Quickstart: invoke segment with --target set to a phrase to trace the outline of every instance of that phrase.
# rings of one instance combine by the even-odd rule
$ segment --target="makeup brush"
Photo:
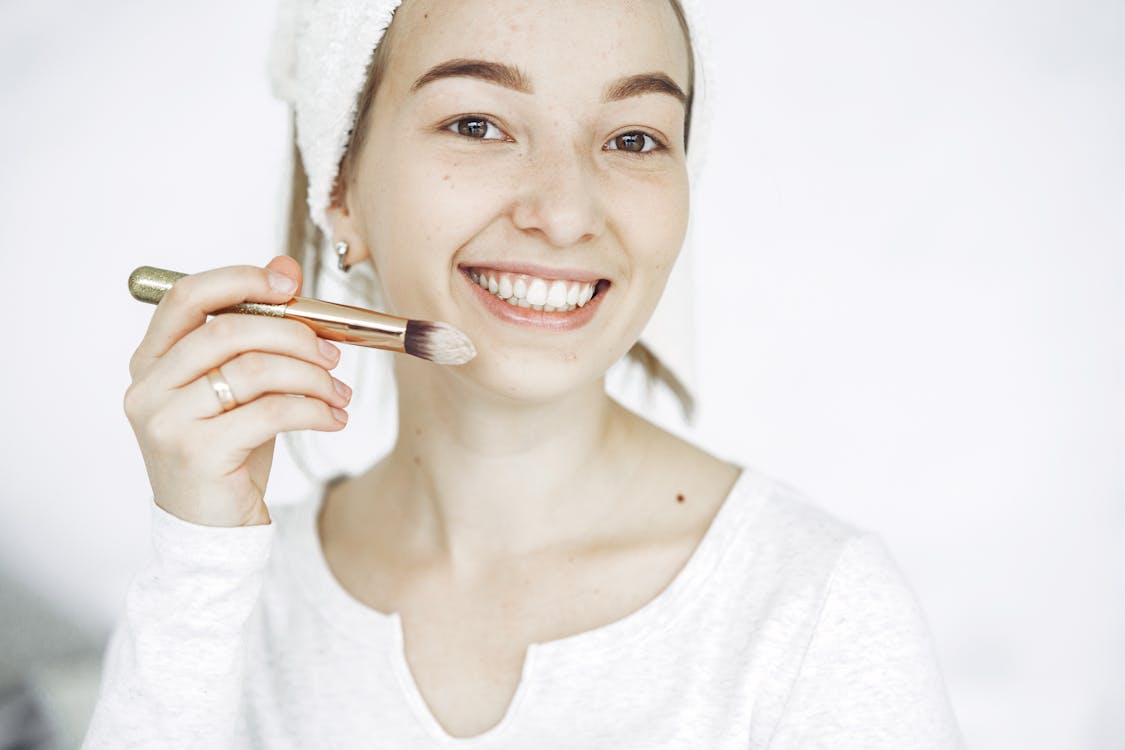
[[[442,365],[457,365],[466,363],[476,355],[475,348],[467,336],[449,324],[444,323],[409,319],[367,309],[298,296],[285,303],[273,304],[246,302],[219,310],[211,314],[234,312],[292,319],[308,325],[322,338],[338,342],[405,353]],[[128,282],[130,292],[136,300],[156,305],[177,279],[188,274],[141,265],[131,273]]]

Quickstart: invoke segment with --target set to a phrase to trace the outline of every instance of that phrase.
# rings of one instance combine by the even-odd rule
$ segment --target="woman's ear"
[[[371,255],[359,223],[348,207],[348,201],[338,184],[331,194],[331,202],[325,213],[332,227],[331,245],[335,246],[338,242],[346,242],[348,247],[344,260],[345,265],[351,266],[368,259]]]

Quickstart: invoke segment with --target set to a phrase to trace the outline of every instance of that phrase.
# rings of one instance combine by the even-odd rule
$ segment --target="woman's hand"
[[[207,313],[246,301],[282,304],[300,292],[302,270],[294,259],[280,255],[263,268],[236,265],[190,275],[177,280],[157,306],[147,331],[130,362],[131,383],[124,396],[124,408],[140,446],[157,505],[183,520],[209,526],[240,526],[270,523],[270,516],[263,500],[277,433],[290,430],[338,431],[345,425],[351,391],[327,372],[338,365],[340,350],[298,321],[238,313],[220,314],[207,323]],[[217,366],[239,404],[226,413],[206,373]]]

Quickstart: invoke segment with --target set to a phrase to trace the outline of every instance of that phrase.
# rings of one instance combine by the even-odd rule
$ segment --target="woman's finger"
[[[289,301],[299,286],[300,280],[275,271],[253,266],[245,265],[220,268],[189,275],[178,279],[165,294],[156,308],[145,335],[133,356],[129,367],[135,378],[138,368],[169,351],[184,335],[202,325],[210,312],[248,301],[277,304]]]
[[[237,356],[219,367],[219,374],[230,389],[231,394],[239,408],[269,393],[284,394],[296,394],[320,399],[330,406],[344,408],[350,400],[351,392],[350,388],[327,372],[323,367],[287,356],[256,351],[250,351]],[[206,419],[223,413],[222,403],[207,373],[176,391],[166,408],[174,411],[185,419]]]
[[[235,313],[221,314],[185,335],[177,344],[156,362],[146,376],[152,388],[170,390],[182,387],[197,379],[213,367],[221,365],[243,352],[258,351],[284,355],[309,362],[327,369],[335,367],[339,362],[340,350],[328,341],[319,338],[313,330],[303,323],[293,320]]]
[[[303,272],[300,264],[296,259],[291,256],[285,255],[275,256],[265,267],[270,270],[292,278],[296,280],[298,285],[293,294],[298,295],[302,294],[301,290],[301,286],[303,282]]]
[[[224,451],[236,450],[247,453],[283,432],[297,430],[338,431],[346,425],[347,413],[337,407],[331,407],[319,398],[280,394],[269,394],[198,424],[214,435],[215,442],[224,445]]]

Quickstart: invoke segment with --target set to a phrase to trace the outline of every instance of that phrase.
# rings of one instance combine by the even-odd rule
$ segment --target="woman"
[[[134,582],[111,649],[86,747],[708,747],[957,747],[960,743],[919,608],[877,538],[817,511],[781,485],[683,442],[622,407],[604,393],[605,370],[632,349],[656,306],[685,236],[688,214],[687,144],[694,82],[691,40],[678,3],[667,0],[570,0],[565,2],[410,0],[398,8],[385,36],[357,34],[374,17],[365,3],[290,7],[296,43],[295,107],[311,217],[338,249],[342,267],[369,262],[391,311],[450,323],[471,336],[479,355],[465,366],[443,367],[412,357],[395,358],[400,427],[394,449],[366,472],[317,489],[305,502],[270,512],[262,500],[276,435],[286,430],[343,430],[350,390],[330,376],[339,352],[297,322],[226,314],[206,323],[206,313],[246,299],[280,303],[301,290],[302,271],[292,258],[275,258],[266,270],[231,266],[186,277],[165,297],[134,357],[126,404],[154,490],[154,561]],[[341,92],[357,103],[342,160],[332,146],[330,99]],[[373,61],[358,80],[333,61],[360,43],[364,60],[378,41]]]

